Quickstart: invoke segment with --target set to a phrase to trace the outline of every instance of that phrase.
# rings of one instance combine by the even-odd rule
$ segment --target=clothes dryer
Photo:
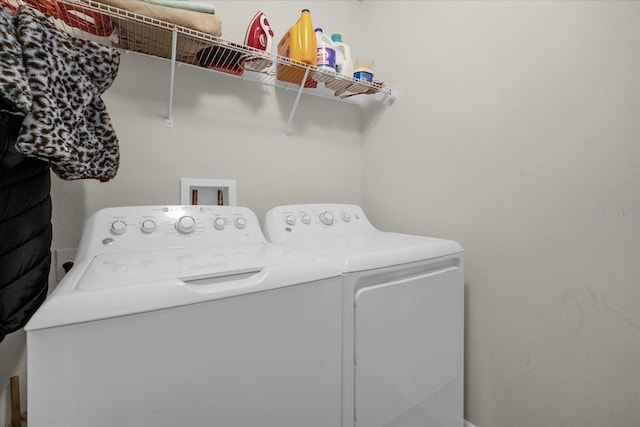
[[[187,426],[261,427],[340,426],[342,288],[339,268],[311,255],[265,242],[257,217],[248,208],[221,206],[143,206],[102,209],[87,220],[74,266],[27,325],[29,426],[36,427],[130,427]]]
[[[296,250],[304,250],[330,261],[343,272],[343,426],[372,427],[438,427],[460,427],[464,425],[463,406],[463,248],[454,241],[379,231],[370,223],[362,209],[356,205],[326,204],[276,206],[265,215],[264,232],[268,240]]]

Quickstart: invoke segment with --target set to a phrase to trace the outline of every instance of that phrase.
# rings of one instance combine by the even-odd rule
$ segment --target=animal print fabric
[[[50,163],[55,173],[62,179],[71,180],[91,178],[106,182],[116,176],[119,163],[119,152],[118,141],[105,105],[100,96],[113,83],[118,71],[120,56],[116,50],[93,42],[74,38],[54,27],[41,12],[26,6],[20,6],[16,19],[17,37],[22,49],[23,62],[32,96],[31,108],[26,115],[16,144],[18,151],[26,155],[39,158]]]
[[[26,114],[31,109],[31,93],[22,62],[22,50],[16,38],[15,29],[13,22],[13,17],[6,8],[0,6],[0,96],[11,102],[22,115]]]

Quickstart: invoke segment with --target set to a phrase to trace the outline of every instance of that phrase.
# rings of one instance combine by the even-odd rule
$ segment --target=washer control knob
[[[350,222],[351,218],[350,214],[345,212],[343,212],[341,216],[344,222]]]
[[[285,218],[285,222],[289,225],[291,226],[295,225],[296,221],[296,219],[294,215],[289,215]]]
[[[157,225],[154,220],[148,219],[142,222],[141,227],[142,232],[148,234],[152,233],[157,230]]]
[[[194,218],[190,216],[181,216],[176,223],[176,228],[179,233],[184,234],[190,234],[194,232],[196,228],[196,222]]]
[[[226,224],[225,218],[219,217],[214,220],[214,228],[217,230],[222,230],[225,228]]]
[[[323,212],[318,216],[320,220],[323,224],[328,225],[332,225],[334,221],[334,218],[332,213],[327,211]]]
[[[308,214],[304,214],[302,217],[302,222],[307,225],[310,224],[312,219],[310,215]]]
[[[236,228],[240,229],[244,229],[246,227],[247,223],[247,222],[246,218],[242,217],[237,217],[235,220],[235,224]]]
[[[115,220],[111,225],[111,233],[115,235],[119,235],[123,234],[126,230],[127,229],[127,225],[124,221],[120,220]]]

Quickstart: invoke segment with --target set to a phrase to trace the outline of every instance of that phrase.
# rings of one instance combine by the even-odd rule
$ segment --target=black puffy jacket
[[[23,327],[46,298],[51,257],[50,248],[52,236],[50,186],[50,169],[66,180],[93,178],[106,182],[115,176],[119,160],[118,140],[112,127],[106,107],[100,96],[113,82],[117,74],[120,55],[115,49],[72,37],[56,28],[43,13],[24,5],[20,6],[15,18],[0,5],[0,342],[7,334]]]
[[[16,152],[14,147],[23,118],[12,105],[0,98],[0,342],[6,335],[23,327],[46,298],[51,258],[50,248],[52,235],[50,185],[50,165],[36,158],[25,157]]]

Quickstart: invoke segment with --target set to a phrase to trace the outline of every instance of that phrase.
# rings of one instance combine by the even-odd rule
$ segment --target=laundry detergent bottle
[[[338,33],[334,33],[331,37],[333,47],[335,51],[336,57],[336,72],[340,75],[348,77],[353,77],[353,61],[351,56],[350,47],[342,41],[342,36]]]
[[[328,35],[324,34],[322,28],[316,28],[315,33],[317,44],[317,55],[316,64],[317,68],[331,73],[335,73],[336,55],[331,39]]]
[[[316,65],[317,43],[309,9],[303,9],[300,17],[294,25],[284,35],[278,44],[278,55],[310,65]],[[280,80],[300,84],[304,75],[304,70],[299,67],[295,67],[285,64],[279,62],[277,68],[277,79]]]
[[[317,45],[316,38],[309,9],[303,9],[300,17],[297,21],[282,38],[278,45],[278,54],[285,57],[312,65],[316,65],[316,51]]]

